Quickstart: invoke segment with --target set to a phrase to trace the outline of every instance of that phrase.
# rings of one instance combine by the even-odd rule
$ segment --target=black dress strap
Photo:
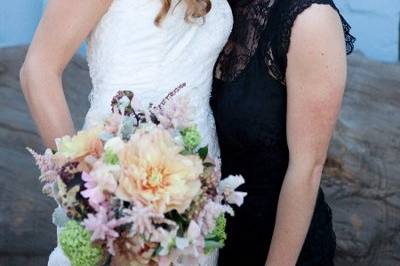
[[[273,13],[274,15],[271,19],[263,37],[263,52],[268,73],[275,79],[279,81],[283,84],[285,84],[286,77],[285,76],[287,64],[287,55],[289,48],[292,29],[297,16],[314,4],[319,4],[328,5],[335,9],[338,13],[342,22],[346,45],[346,51],[348,55],[353,51],[355,39],[350,33],[350,26],[340,13],[338,9],[332,0],[281,0],[276,3]]]

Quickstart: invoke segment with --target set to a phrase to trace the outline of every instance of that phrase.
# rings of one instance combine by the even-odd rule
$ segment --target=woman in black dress
[[[320,187],[321,174],[331,136],[339,111],[346,78],[346,53],[352,50],[354,39],[349,33],[349,26],[339,14],[332,0],[231,0],[235,23],[231,37],[220,57],[216,70],[211,103],[214,111],[221,150],[223,175],[242,173],[246,180],[243,190],[248,192],[244,205],[236,211],[235,217],[228,221],[228,238],[225,248],[220,252],[219,266],[251,266],[332,265],[335,251],[335,236],[332,226],[332,215]]]

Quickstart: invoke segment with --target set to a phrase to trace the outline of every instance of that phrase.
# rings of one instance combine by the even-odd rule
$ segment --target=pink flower
[[[203,234],[203,235],[207,235],[212,232],[212,231],[215,227],[215,223],[217,218],[222,214],[224,213],[228,213],[233,216],[234,214],[233,209],[228,205],[224,205],[218,202],[213,201],[209,200],[205,205],[203,209],[200,213],[196,220],[197,223],[200,227]]]
[[[94,165],[94,170],[90,174],[83,172],[82,174],[82,178],[85,182],[84,187],[85,185],[86,190],[82,191],[81,194],[84,198],[88,198],[91,205],[97,205],[105,201],[106,197],[105,192],[113,193],[117,188],[117,182],[113,175],[113,171],[118,171],[118,166],[104,165],[101,162]]]
[[[155,229],[153,223],[154,220],[164,220],[164,216],[161,214],[155,212],[152,206],[144,206],[140,202],[136,201],[131,209],[127,209],[124,211],[125,217],[124,216],[125,223],[132,223],[131,231],[133,234],[144,235],[147,239]]]
[[[122,120],[122,115],[121,115],[117,113],[114,113],[106,120],[105,125],[105,131],[113,135],[117,134],[118,131]]]
[[[105,196],[101,188],[102,187],[97,186],[97,182],[96,181],[91,175],[86,173],[87,172],[82,172],[82,180],[86,182],[85,183],[84,185],[86,189],[81,192],[81,194],[84,198],[88,198],[91,205],[97,205],[104,201],[105,200]]]
[[[154,109],[153,112],[163,127],[167,129],[172,128],[182,128],[189,127],[192,120],[190,109],[189,98],[181,96],[182,97],[178,97],[172,98]]]
[[[201,233],[201,229],[199,225],[194,221],[191,221],[189,225],[188,229],[186,233],[186,238],[189,242],[190,245],[185,249],[184,250],[186,255],[188,255],[196,257],[203,255],[204,245],[204,239]]]
[[[158,265],[161,266],[170,266],[171,264],[171,263],[170,259],[166,256],[162,256],[159,258]]]
[[[62,166],[66,162],[65,158],[59,157],[61,156],[54,155],[50,149],[46,149],[45,154],[41,155],[37,153],[33,150],[29,148],[26,149],[31,153],[35,160],[36,164],[38,167],[41,173],[40,180],[43,182],[54,182],[58,174],[58,172]]]
[[[107,246],[108,250],[113,256],[115,253],[113,247],[113,242],[119,235],[115,228],[125,223],[125,221],[114,219],[109,220],[108,210],[103,206],[99,206],[97,213],[93,214],[89,212],[88,216],[82,223],[88,231],[92,232],[91,241],[100,240],[107,240]]]
[[[66,162],[66,158],[58,155],[54,155],[50,149],[47,149],[43,155],[38,154],[33,150],[27,147],[27,150],[31,153],[35,160],[36,164],[40,170],[41,174],[39,178],[40,181],[45,183],[43,189],[43,193],[49,196],[54,196],[53,185],[56,181],[57,176],[58,178],[58,173],[61,168]]]
[[[201,233],[201,229],[197,223],[191,220],[187,232],[185,233],[185,237],[176,237],[176,230],[170,232],[163,229],[159,229],[155,235],[156,236],[155,240],[160,243],[161,249],[159,253],[160,257],[158,261],[159,265],[174,265],[178,266],[193,265],[202,265],[201,262],[205,257],[204,254],[204,239]],[[176,247],[171,249],[171,246],[175,246]]]
[[[174,244],[178,228],[173,229],[175,230],[169,231],[166,230],[161,227],[159,227],[152,233],[151,242],[155,242],[160,244],[160,250],[158,254],[161,256],[167,256],[169,253],[171,248]]]

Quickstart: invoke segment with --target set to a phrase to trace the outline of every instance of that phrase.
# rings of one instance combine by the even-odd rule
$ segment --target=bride
[[[178,93],[189,95],[191,105],[196,111],[194,117],[204,138],[203,142],[208,144],[213,155],[218,155],[219,151],[209,101],[214,65],[230,33],[232,25],[232,15],[227,0],[68,0],[49,0],[48,6],[40,23],[21,70],[21,81],[24,94],[45,145],[55,149],[54,139],[66,135],[74,134],[75,130],[63,91],[62,82],[62,74],[65,67],[82,42],[87,38],[88,42],[88,60],[93,89],[90,98],[91,106],[87,114],[84,127],[99,123],[110,111],[109,105],[114,94],[121,89],[132,90],[144,105],[151,103],[158,103],[172,90],[184,82],[187,86]],[[49,265],[60,266],[71,265],[58,246],[50,256]],[[206,260],[206,265],[216,265],[217,254],[212,254]]]

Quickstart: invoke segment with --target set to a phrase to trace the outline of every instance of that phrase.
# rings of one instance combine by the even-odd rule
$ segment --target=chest
[[[161,25],[157,26],[154,22],[162,7],[162,0],[114,0],[108,11],[103,17],[91,34],[89,41],[90,45],[93,49],[102,50],[102,54],[110,54],[111,49],[114,53],[118,50],[123,51],[125,55],[130,54],[137,54],[140,50],[142,54],[157,52],[163,60],[167,54],[172,57],[177,56],[186,50],[192,50],[192,55],[208,53],[219,53],[228,38],[232,28],[233,21],[231,11],[229,5],[226,0],[212,0],[212,7],[208,14],[203,18],[194,19],[189,22],[185,19],[187,8],[186,0],[172,0],[170,9]]]

